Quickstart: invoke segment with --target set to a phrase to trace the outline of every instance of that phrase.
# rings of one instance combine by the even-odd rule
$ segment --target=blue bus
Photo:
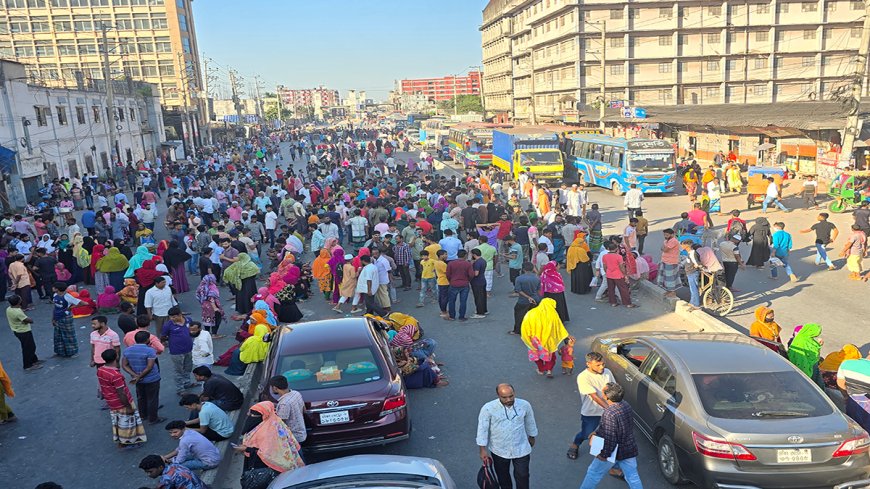
[[[566,142],[565,153],[577,170],[580,180],[587,184],[611,189],[615,195],[621,195],[628,190],[630,184],[634,184],[645,193],[669,193],[675,190],[676,176],[674,150],[671,144],[664,140],[616,138],[597,134],[575,134],[569,136]]]

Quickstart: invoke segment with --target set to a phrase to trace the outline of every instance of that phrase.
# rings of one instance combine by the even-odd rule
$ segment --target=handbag
[[[272,480],[278,475],[273,469],[266,467],[249,470],[242,475],[240,483],[242,489],[267,489]]]
[[[493,467],[493,463],[484,463],[478,471],[477,480],[478,487],[481,489],[500,489],[498,479]]]

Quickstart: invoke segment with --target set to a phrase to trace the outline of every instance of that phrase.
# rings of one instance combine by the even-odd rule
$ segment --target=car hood
[[[715,433],[730,442],[742,444],[769,443],[783,443],[789,436],[797,435],[803,438],[803,443],[815,443],[839,441],[844,441],[852,431],[850,424],[837,410],[828,415],[809,418],[796,417],[792,418],[740,419],[715,418],[709,417],[706,424]]]
[[[400,474],[417,475],[441,479],[447,481],[446,489],[454,489],[449,476],[441,463],[433,459],[418,457],[410,457],[387,455],[356,455],[312,464],[278,476],[270,487],[285,487],[292,484],[297,484],[338,477],[371,474]]]

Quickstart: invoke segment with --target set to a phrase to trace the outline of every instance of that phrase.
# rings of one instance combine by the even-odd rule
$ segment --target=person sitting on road
[[[196,394],[185,394],[179,402],[179,405],[191,411],[191,418],[186,423],[187,427],[197,431],[202,434],[209,440],[214,442],[226,440],[232,435],[234,429],[234,425],[225,411],[209,401],[202,401]]]
[[[176,420],[167,424],[165,428],[172,438],[179,440],[179,446],[171,452],[162,456],[163,462],[179,464],[191,470],[207,470],[216,468],[220,464],[222,457],[221,453],[214,444],[198,431],[187,428],[184,421]]]

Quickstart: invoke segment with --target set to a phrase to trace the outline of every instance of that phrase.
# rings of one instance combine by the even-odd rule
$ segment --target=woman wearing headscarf
[[[224,337],[217,334],[223,315],[222,302],[221,304],[220,292],[217,286],[216,277],[210,273],[203,276],[199,285],[196,290],[195,296],[201,305],[201,323],[204,329],[210,333],[213,339],[219,339]]]
[[[824,383],[825,387],[836,390],[840,390],[837,384],[837,373],[842,362],[849,360],[854,360],[862,358],[861,354],[857,346],[850,344],[846,344],[841,350],[829,353],[819,365],[820,374]]]
[[[319,288],[326,300],[330,300],[332,289],[332,277],[328,263],[330,256],[330,252],[325,248],[321,248],[318,257],[313,261],[311,266],[313,278],[317,280]]]
[[[247,253],[240,253],[237,257],[237,261],[233,263],[223,271],[223,280],[228,284],[234,288],[237,315],[233,318],[241,319],[252,310],[252,306],[251,299],[257,292],[256,278],[259,273],[259,268],[251,259]]]
[[[772,342],[782,343],[780,334],[782,328],[774,321],[775,317],[774,310],[765,306],[760,306],[755,311],[755,321],[750,325],[749,336],[759,338]]]
[[[303,315],[296,304],[294,284],[288,283],[282,279],[280,283],[285,284],[278,292],[274,294],[278,302],[275,312],[278,320],[283,323],[295,323],[302,319]],[[277,275],[273,272],[273,276]]]
[[[16,396],[12,386],[10,378],[0,362],[0,425],[18,420],[11,408],[6,403],[6,397],[13,398]]]
[[[265,342],[264,338],[266,334],[270,333],[271,329],[267,324],[263,323],[256,325],[252,336],[246,339],[239,348],[239,360],[246,364],[262,362],[266,358],[269,347],[269,343]]]
[[[129,266],[129,262],[127,258],[122,255],[117,247],[111,247],[105,255],[97,261],[96,266],[97,273],[103,273],[107,275],[109,284],[116,290],[121,290],[124,286],[124,275]]]
[[[301,448],[288,426],[277,415],[274,404],[269,401],[264,401],[251,406],[241,444],[234,447],[235,451],[245,455],[241,485],[243,489],[253,489],[266,488],[279,473],[290,472],[305,465],[300,454]]]
[[[342,304],[349,301],[352,303],[351,314],[358,312],[359,297],[356,293],[356,289],[359,270],[352,264],[353,255],[348,254],[343,257],[343,263],[340,268],[341,270],[341,282],[339,288],[339,298],[333,310],[339,313],[343,312],[341,308]]]
[[[746,265],[758,268],[762,268],[766,262],[770,259],[772,236],[769,221],[763,217],[758,217],[754,225],[748,230],[751,238],[751,249],[749,257],[746,262]]]
[[[100,314],[117,314],[119,311],[120,303],[120,299],[117,294],[115,288],[111,285],[107,285],[103,292],[99,294],[96,301],[97,311]]]
[[[440,225],[440,230],[443,232],[449,229],[453,231],[454,235],[458,234],[459,223],[456,219],[452,218],[449,212],[445,211],[442,213],[442,217]]]
[[[820,338],[821,330],[821,326],[816,323],[806,323],[796,334],[788,348],[788,360],[821,387],[824,387],[819,370],[820,354],[821,347],[824,343],[822,338]]]
[[[143,245],[137,246],[136,252],[129,260],[128,268],[124,275],[124,278],[130,278],[134,276],[134,272],[140,268],[147,261],[151,260],[155,255],[149,252],[148,248]]]
[[[72,240],[65,245],[61,242],[59,245],[58,261],[64,264],[67,270],[71,273],[71,277],[67,283],[79,283],[82,279],[82,274],[81,270],[78,266],[75,253],[76,251],[76,239],[78,239],[79,247],[81,244],[81,233],[75,233]],[[63,242],[63,236],[61,236],[62,240]]]
[[[585,240],[586,234],[581,232],[576,237],[567,250],[566,265],[566,269],[570,274],[571,292],[577,294],[586,294],[590,292],[591,288],[590,284],[593,277],[593,272],[589,255],[589,247]]]
[[[344,251],[340,246],[337,246],[331,250],[332,255],[327,262],[328,267],[332,278],[332,302],[334,305],[338,305],[340,295],[340,291],[343,280],[343,266],[345,262]]]
[[[158,259],[153,258],[144,262],[135,272],[135,280],[139,286],[138,291],[137,311],[137,315],[143,314],[147,313],[144,303],[145,294],[153,286],[156,279],[164,275],[163,272],[157,270]]]
[[[94,279],[90,269],[91,257],[91,251],[93,248],[93,238],[89,237],[83,238],[79,235],[79,241],[73,240],[74,246],[74,257],[76,261],[76,264],[81,271],[81,279],[85,284],[90,285],[94,284]]]
[[[369,248],[363,246],[359,251],[356,257],[351,262],[358,273],[362,269],[361,258],[363,256],[370,256],[371,252]]]
[[[545,298],[540,301],[539,305],[526,313],[521,326],[521,336],[528,349],[528,358],[537,365],[539,375],[545,375],[549,378],[553,378],[552,371],[556,363],[556,354],[562,341],[569,336],[556,310],[556,302],[549,298]]]
[[[399,347],[390,349],[404,381],[405,386],[410,389],[444,387],[449,385],[449,381],[441,374],[436,365],[428,359],[421,360],[413,355],[411,347]]]
[[[178,242],[173,240],[168,245],[162,256],[165,264],[169,270],[176,293],[183,293],[189,291],[190,289],[186,275],[185,267],[185,263],[193,257],[178,246]]]
[[[103,291],[107,285],[110,285],[108,274],[97,269],[97,264],[105,255],[105,246],[101,244],[95,244],[91,253],[90,262],[90,266],[89,266],[91,275],[94,279],[96,290],[99,292]]]
[[[563,323],[570,320],[564,293],[564,285],[562,277],[558,270],[558,264],[554,261],[550,261],[542,267],[540,279],[541,281],[541,292],[544,297],[552,299],[556,304],[556,309],[560,318]]]

